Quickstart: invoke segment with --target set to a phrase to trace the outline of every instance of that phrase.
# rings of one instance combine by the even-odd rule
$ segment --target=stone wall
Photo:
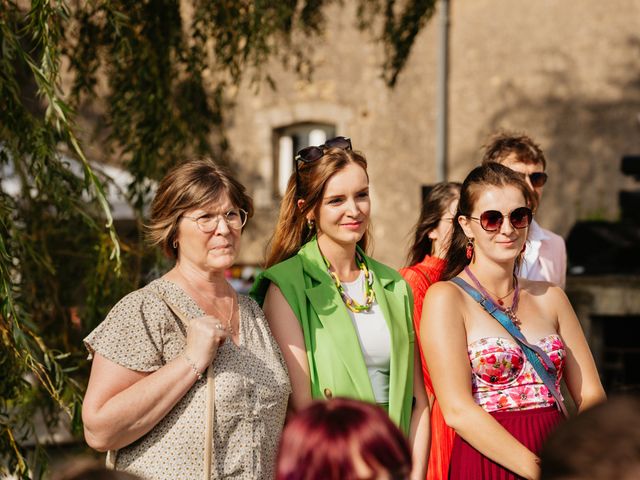
[[[522,1],[492,0],[452,1],[450,39],[449,180],[461,180],[480,159],[480,147],[490,133],[502,127],[527,132],[539,142],[547,154],[550,178],[540,210],[539,223],[565,236],[577,219],[616,219],[618,189],[636,186],[619,173],[620,156],[640,151],[640,2],[628,0],[564,2],[556,0]],[[254,264],[262,261],[265,244],[275,224],[278,204],[272,189],[273,129],[301,121],[334,123],[338,134],[351,136],[355,148],[363,151],[369,160],[373,209],[375,257],[397,268],[403,264],[411,230],[420,209],[420,186],[435,182],[436,77],[439,22],[437,16],[422,31],[395,89],[388,89],[379,76],[383,49],[372,41],[372,34],[356,30],[354,1],[331,7],[327,31],[315,44],[316,70],[310,83],[274,62],[267,68],[278,89],[245,85],[236,93],[236,107],[231,117],[230,141],[240,174],[257,201],[258,211],[245,236],[241,261]]]

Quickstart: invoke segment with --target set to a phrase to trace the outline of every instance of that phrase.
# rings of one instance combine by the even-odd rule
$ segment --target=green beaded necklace
[[[323,256],[328,272],[333,279],[336,287],[348,309],[355,313],[360,313],[365,311],[369,311],[375,299],[375,293],[373,290],[373,277],[371,273],[368,269],[364,260],[360,254],[356,251],[356,263],[361,271],[364,272],[365,280],[365,304],[360,304],[349,296],[344,289],[339,278],[336,273],[331,271],[331,266],[328,260]]]

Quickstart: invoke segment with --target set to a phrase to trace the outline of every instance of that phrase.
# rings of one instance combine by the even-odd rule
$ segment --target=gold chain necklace
[[[208,305],[211,310],[215,310],[215,316],[219,317],[220,321],[225,317],[218,308],[214,306],[213,302],[203,296],[199,291],[195,290],[190,281],[180,272],[180,274],[185,281],[191,297],[199,297],[204,305]],[[236,332],[232,324],[233,317],[236,309],[237,299],[235,292],[231,286],[227,283],[230,294],[231,304],[229,312],[227,316],[226,325],[223,325],[224,329],[232,336],[236,334]],[[196,301],[196,302],[202,309],[202,306]]]

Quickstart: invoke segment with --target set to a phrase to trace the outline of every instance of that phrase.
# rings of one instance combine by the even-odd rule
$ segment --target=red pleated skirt
[[[540,453],[543,443],[548,436],[564,418],[556,407],[547,407],[520,411],[506,412],[492,412],[491,415],[508,431],[525,446],[536,454]],[[522,478],[486,457],[460,437],[456,436],[453,447],[449,475],[449,480],[516,480]]]

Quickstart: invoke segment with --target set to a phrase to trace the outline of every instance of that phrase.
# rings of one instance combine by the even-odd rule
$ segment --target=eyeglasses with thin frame
[[[326,151],[332,148],[339,148],[345,150],[352,150],[351,138],[347,137],[340,136],[327,140],[324,144],[317,146],[310,146],[299,150],[294,158],[296,173],[297,176],[298,172],[298,162],[301,161],[304,163],[311,163],[317,161],[324,155]]]
[[[219,224],[221,218],[223,218],[227,226],[231,229],[241,229],[246,223],[248,216],[248,212],[240,208],[232,209],[222,214],[211,214],[207,213],[197,217],[193,217],[184,215],[181,217],[194,221],[203,233],[210,233],[216,230]]]
[[[489,210],[484,212],[478,217],[469,216],[468,218],[478,221],[480,225],[485,231],[492,232],[500,230],[503,224],[504,218],[508,218],[514,229],[523,229],[529,226],[532,220],[533,215],[532,210],[528,207],[519,207],[505,215],[501,212],[496,210]]]

